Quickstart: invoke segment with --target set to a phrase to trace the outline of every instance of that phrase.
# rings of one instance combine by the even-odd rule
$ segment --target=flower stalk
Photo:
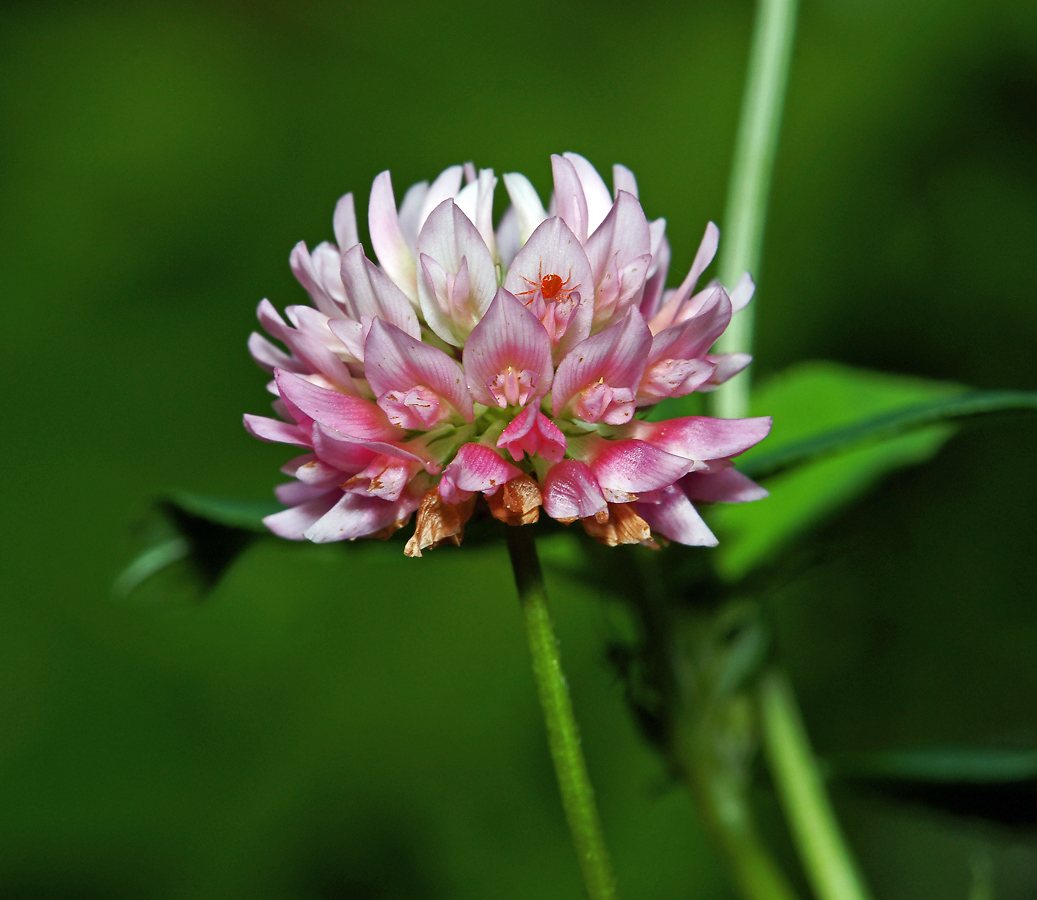
[[[546,725],[549,746],[559,785],[563,806],[588,895],[591,900],[614,900],[617,896],[614,876],[602,829],[573,711],[567,683],[562,669],[558,644],[549,613],[545,588],[532,530],[529,526],[505,527],[509,553],[525,622],[535,678]]]
[[[724,219],[725,237],[719,260],[719,276],[722,284],[734,285],[743,272],[758,272],[770,185],[777,145],[796,22],[797,0],[760,0],[751,45],[748,73],[737,135]],[[732,418],[744,416],[748,408],[749,375],[744,372],[716,390],[712,398],[714,415]],[[729,328],[716,344],[720,352],[751,352],[754,310],[751,304],[734,318]]]
[[[750,53],[748,74],[736,142],[724,220],[726,236],[719,260],[720,282],[733,285],[744,271],[758,272],[767,207],[795,29],[797,0],[759,0]],[[871,900],[837,822],[790,685],[783,675],[772,669],[760,679],[758,701],[765,752],[799,855],[819,900]],[[747,371],[717,388],[711,399],[711,412],[718,417],[741,417],[748,412],[750,384]],[[716,343],[717,351],[750,353],[753,339],[753,307],[743,309]],[[728,853],[737,880],[747,896],[756,896],[743,875],[751,870],[754,850],[726,839],[721,817],[713,825]],[[706,817],[711,818],[708,792],[699,791]]]
[[[692,735],[684,744],[682,756],[689,787],[698,803],[698,807],[708,828],[725,856],[731,876],[743,900],[798,900],[797,896],[767,847],[760,839],[751,811],[747,790],[731,772],[725,772],[718,766],[703,739],[704,735]]]
[[[872,900],[842,834],[830,802],[791,687],[783,674],[773,670],[764,674],[759,686],[759,701],[765,752],[791,832],[808,877],[819,900]]]

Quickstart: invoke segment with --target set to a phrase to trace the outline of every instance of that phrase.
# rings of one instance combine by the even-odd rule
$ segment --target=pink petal
[[[319,459],[316,455],[311,453],[295,458],[280,469],[283,473],[292,477],[297,478],[299,482],[311,487],[320,487],[323,491],[336,486],[343,481],[346,474],[343,470]]]
[[[365,468],[378,453],[360,444],[343,439],[340,433],[315,423],[311,431],[311,443],[317,457],[326,463],[346,473],[355,473]]]
[[[317,460],[315,453],[306,453],[293,458],[283,465],[280,470],[284,474],[293,477],[298,470],[308,463]]]
[[[508,291],[502,288],[497,293],[481,322],[471,332],[463,348],[463,364],[471,394],[477,401],[487,406],[525,405],[535,403],[550,391],[553,374],[550,338],[538,319]],[[511,381],[517,381],[521,394],[511,396]]]
[[[682,283],[666,302],[663,309],[659,311],[660,323],[658,328],[653,321],[653,331],[657,331],[666,326],[680,321],[682,311],[691,298],[699,277],[715,256],[719,240],[719,231],[713,222],[709,222],[690,270]]]
[[[328,323],[330,331],[340,342],[351,357],[362,363],[364,359],[364,344],[373,319],[367,318],[367,328],[359,321],[351,319],[330,319]]]
[[[366,467],[375,456],[380,454],[407,461],[417,462],[433,475],[440,471],[441,466],[427,454],[426,449],[419,441],[409,441],[406,445],[393,441],[360,439],[354,438],[326,426],[315,423],[312,427],[313,448],[319,457],[348,471],[358,471],[356,467],[349,460],[363,461],[359,468]]]
[[[353,194],[351,192],[346,194],[337,202],[333,217],[333,229],[338,247],[341,253],[360,242],[359,241]]]
[[[255,437],[263,441],[285,443],[306,447],[312,447],[312,441],[307,433],[294,424],[251,414],[244,414],[244,423],[246,430]]]
[[[408,391],[418,386],[426,386],[449,404],[452,409],[447,411],[443,418],[454,412],[470,423],[474,420],[473,400],[465,384],[465,374],[458,363],[440,350],[416,340],[393,325],[375,319],[365,343],[365,372],[369,385],[377,398],[391,391]]]
[[[274,492],[279,502],[286,506],[296,507],[327,495],[329,491],[329,485],[316,486],[297,481],[293,481],[275,486]],[[331,484],[331,489],[337,494],[337,485]],[[340,479],[345,477],[340,474]]]
[[[637,391],[637,406],[653,405],[663,399],[684,396],[702,387],[708,381],[715,371],[715,366],[706,359],[694,359],[686,360],[669,358],[656,361],[647,366]]]
[[[660,490],[652,499],[655,502],[638,502],[634,505],[638,513],[648,524],[652,531],[679,543],[691,546],[716,546],[718,541],[686,496],[677,486],[670,486]]]
[[[630,423],[622,432],[624,436],[646,441],[661,449],[689,460],[710,460],[727,458],[741,453],[758,443],[769,433],[772,422],[771,417],[761,417],[738,419],[723,419],[700,416],[691,416],[653,423],[637,420]]]
[[[456,204],[476,227],[492,257],[496,257],[497,253],[495,237],[492,224],[492,215],[493,197],[497,182],[492,169],[483,169],[478,172],[478,177],[459,192],[456,198]]]
[[[585,245],[595,284],[595,311],[593,328],[599,328],[621,316],[644,284],[651,259],[650,253],[651,239],[649,224],[637,199],[625,191],[619,193],[617,200]]]
[[[390,174],[387,170],[378,175],[373,183],[369,203],[369,227],[372,245],[379,263],[389,277],[412,302],[417,302],[416,275],[416,263],[402,230],[397,212]]]
[[[419,236],[427,220],[432,212],[447,199],[455,198],[460,190],[463,176],[463,166],[455,165],[447,168],[433,181],[424,197],[418,217],[416,232]]]
[[[607,510],[607,504],[596,479],[589,466],[579,460],[564,460],[551,467],[544,481],[543,492],[543,505],[546,513],[557,520],[566,521],[593,516]]]
[[[548,302],[554,305],[555,320],[560,312],[565,323],[549,329],[559,357],[590,335],[595,298],[593,274],[582,245],[561,218],[553,217],[545,221],[538,227],[513,260],[504,282],[504,287],[537,313],[539,319],[545,317],[537,308],[545,303],[541,287],[543,278],[555,274],[562,280],[564,287]]]
[[[523,246],[540,225],[548,216],[535,189],[526,177],[518,173],[505,173],[502,177],[516,216],[519,235],[519,246]]]
[[[613,165],[613,187],[614,197],[618,197],[619,191],[625,191],[638,198],[638,188],[635,176],[629,168],[620,164]]]
[[[531,457],[538,454],[551,462],[558,462],[564,455],[567,444],[565,436],[556,425],[533,404],[513,419],[498,439],[496,446],[507,450],[515,461],[520,461],[526,452]]]
[[[695,316],[679,324],[666,328],[655,335],[649,360],[649,366],[661,359],[693,359],[703,356],[726,329],[731,320],[731,304],[727,294],[722,287],[717,287],[712,293]]]
[[[418,239],[419,258],[426,256],[435,261],[439,269],[426,266],[418,280],[418,287],[421,309],[430,328],[442,339],[456,346],[461,346],[467,336],[486,311],[497,290],[497,276],[492,256],[477,228],[452,200],[447,199],[433,210],[424,225]],[[444,276],[459,276],[464,267],[466,287],[457,284],[450,296]]]
[[[657,490],[673,483],[693,467],[693,461],[666,452],[651,444],[638,440],[599,440],[593,451],[593,460],[589,463],[606,499],[612,502],[628,502],[637,498],[637,494]]]
[[[558,215],[562,218],[581,244],[585,242],[590,232],[587,203],[582,184],[572,163],[564,157],[552,154],[551,158],[554,183],[554,198]]]
[[[380,408],[369,401],[317,386],[298,375],[278,369],[275,373],[275,379],[280,393],[294,417],[296,408],[311,419],[349,436],[359,439],[392,441],[402,438],[405,433],[391,425]]]
[[[341,254],[337,246],[327,241],[323,241],[315,247],[310,256],[310,264],[316,281],[335,302],[333,308],[327,311],[326,315],[338,317],[342,315],[341,305],[345,300],[345,293],[341,282],[340,271]]]
[[[703,391],[707,392],[712,390],[745,369],[752,361],[752,356],[745,353],[727,353],[725,354],[708,354],[706,358],[716,366],[714,373],[703,387]]]
[[[587,207],[588,223],[588,234],[593,234],[607,216],[612,205],[612,197],[604,181],[591,163],[581,155],[567,151],[562,157],[571,163],[581,184]]]
[[[322,543],[340,540],[350,540],[370,535],[409,517],[417,507],[419,500],[406,492],[396,501],[388,501],[375,497],[366,497],[346,492],[337,503],[305,531],[304,537],[316,543]]]
[[[375,457],[367,467],[342,484],[342,488],[348,492],[365,497],[375,497],[391,501],[399,499],[409,481],[420,469],[420,464],[381,454]]]
[[[341,491],[335,490],[290,509],[267,516],[262,521],[275,535],[291,540],[303,540],[307,530],[328,512],[342,495]]]
[[[509,206],[502,215],[495,236],[499,254],[502,264],[506,267],[510,267],[521,246],[520,234],[517,215],[514,206]]]
[[[408,187],[400,204],[398,216],[400,227],[412,255],[416,255],[416,241],[419,230],[419,218],[424,201],[429,189],[428,181],[423,181]]]
[[[611,424],[621,424],[633,415],[633,394],[641,379],[653,337],[639,312],[632,307],[622,321],[576,346],[561,362],[556,373],[552,396],[553,413],[556,418],[565,410],[580,403],[580,395],[598,383],[613,390],[621,390],[629,393],[629,398],[624,405],[605,406],[601,413],[588,421],[603,419]]]
[[[730,296],[733,312],[736,313],[748,305],[754,294],[755,290],[755,284],[749,273],[745,271],[731,290]]]
[[[737,503],[754,501],[767,497],[769,492],[747,476],[733,468],[726,468],[716,472],[692,472],[682,478],[679,484],[691,500],[706,502],[732,502]]]
[[[651,239],[652,262],[649,267],[648,275],[640,305],[641,312],[651,327],[662,300],[671,260],[671,248],[665,233],[666,220],[661,218],[649,223]]]
[[[340,311],[333,299],[322,284],[305,243],[300,240],[291,251],[289,259],[290,268],[297,279],[310,296],[316,307],[327,316],[339,315]]]
[[[420,326],[413,308],[405,295],[378,266],[374,265],[364,254],[362,245],[357,244],[342,255],[341,274],[353,319],[360,321],[365,317],[380,318],[396,326],[414,337],[420,337]]]
[[[296,360],[278,348],[264,337],[256,332],[251,332],[248,341],[248,347],[251,355],[258,365],[271,373],[275,367],[298,372],[305,371],[304,367]]]
[[[459,449],[454,459],[444,472],[439,488],[442,498],[450,503],[463,501],[473,492],[493,493],[506,482],[521,475],[521,470],[506,461],[495,451],[483,445],[475,443],[467,443]]]
[[[267,332],[289,347],[302,366],[294,365],[288,367],[293,370],[303,369],[313,373],[320,373],[344,390],[357,393],[352,378],[346,366],[329,345],[335,339],[327,327],[328,318],[310,307],[294,307],[290,309],[303,313],[303,318],[299,319],[305,327],[301,329],[293,329],[286,324],[270,302],[264,298],[257,309],[257,317]]]

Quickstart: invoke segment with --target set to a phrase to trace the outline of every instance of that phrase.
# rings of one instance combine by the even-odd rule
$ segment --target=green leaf
[[[1037,750],[1016,750],[972,747],[932,747],[923,749],[834,756],[825,762],[828,775],[885,797],[975,819],[982,819],[1004,825],[1032,828],[1037,822]]]
[[[864,445],[863,431],[851,442],[846,433],[879,416],[962,394],[959,385],[855,369],[830,362],[809,362],[792,367],[754,391],[751,402],[752,415],[773,415],[774,425],[771,437],[739,459],[738,468],[748,473],[782,472],[765,482],[772,496],[750,504],[718,505],[708,516],[721,541],[713,559],[722,577],[735,581],[775,556],[785,546],[828,515],[860,496],[885,474],[902,466],[923,462],[932,457],[953,432],[954,425],[932,423]],[[826,442],[831,432],[843,433],[838,441]],[[793,457],[799,468],[788,470]]]
[[[755,456],[740,468],[753,479],[767,477],[822,457],[845,451],[859,445],[889,439],[903,433],[930,425],[1008,412],[1037,410],[1037,392],[1001,390],[972,391],[899,410],[841,428]]]
[[[739,579],[825,517],[859,497],[889,471],[929,460],[954,432],[956,422],[981,415],[1037,410],[1037,392],[967,390],[957,385],[852,368],[828,362],[809,362],[792,367],[752,394],[752,414],[774,416],[774,428],[770,438],[740,458],[738,468],[753,478],[765,479],[772,496],[757,503],[719,507],[709,516],[722,541],[715,560],[723,578]]]
[[[244,501],[185,492],[175,492],[157,503],[155,508],[160,521],[150,528],[146,546],[119,575],[112,588],[118,597],[126,597],[157,576],[164,578],[164,592],[198,597],[213,587],[245,549],[268,532],[262,521],[263,517],[284,508],[275,502]]]
[[[283,505],[274,501],[247,501],[199,494],[191,492],[179,491],[170,495],[164,502],[186,514],[228,527],[266,534],[267,530],[262,519],[284,509]]]
[[[946,783],[1009,783],[1037,779],[1037,750],[1030,750],[945,746],[859,754],[845,754],[832,757],[825,761],[830,777],[851,780],[897,780]]]

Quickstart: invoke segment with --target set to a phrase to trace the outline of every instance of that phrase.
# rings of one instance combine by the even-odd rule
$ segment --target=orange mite
[[[521,297],[535,294],[539,290],[545,300],[550,300],[556,297],[560,292],[565,291],[571,292],[580,286],[567,287],[571,279],[571,274],[563,281],[558,274],[543,275],[542,272],[538,272],[538,281],[531,281],[523,276],[523,280],[530,286],[531,290],[520,292],[517,296]],[[529,301],[525,301],[528,306]]]
[[[563,282],[559,275],[555,274],[551,274],[542,277],[541,284],[541,290],[542,294],[545,299],[551,299],[558,293],[562,286]]]

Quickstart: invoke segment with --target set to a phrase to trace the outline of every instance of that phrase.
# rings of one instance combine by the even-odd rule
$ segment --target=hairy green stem
[[[559,785],[563,806],[578,858],[588,896],[592,900],[614,900],[617,896],[614,877],[583,753],[566,680],[561,665],[559,649],[547,605],[546,593],[531,526],[509,526],[505,528],[510,558],[525,620],[534,673],[545,721],[550,749]]]
[[[756,274],[760,257],[768,197],[780,125],[795,28],[797,0],[759,0],[740,121],[738,129],[723,225],[724,231],[719,260],[719,278],[729,290],[746,271]],[[712,396],[714,415],[733,418],[745,416],[748,408],[749,376],[744,372],[719,388]],[[716,345],[719,352],[751,352],[753,329],[753,304],[736,315]]]
[[[771,669],[760,680],[759,695],[765,752],[791,832],[808,877],[819,900],[870,900],[870,896],[849,849],[844,840],[829,799],[792,690],[784,675]]]

